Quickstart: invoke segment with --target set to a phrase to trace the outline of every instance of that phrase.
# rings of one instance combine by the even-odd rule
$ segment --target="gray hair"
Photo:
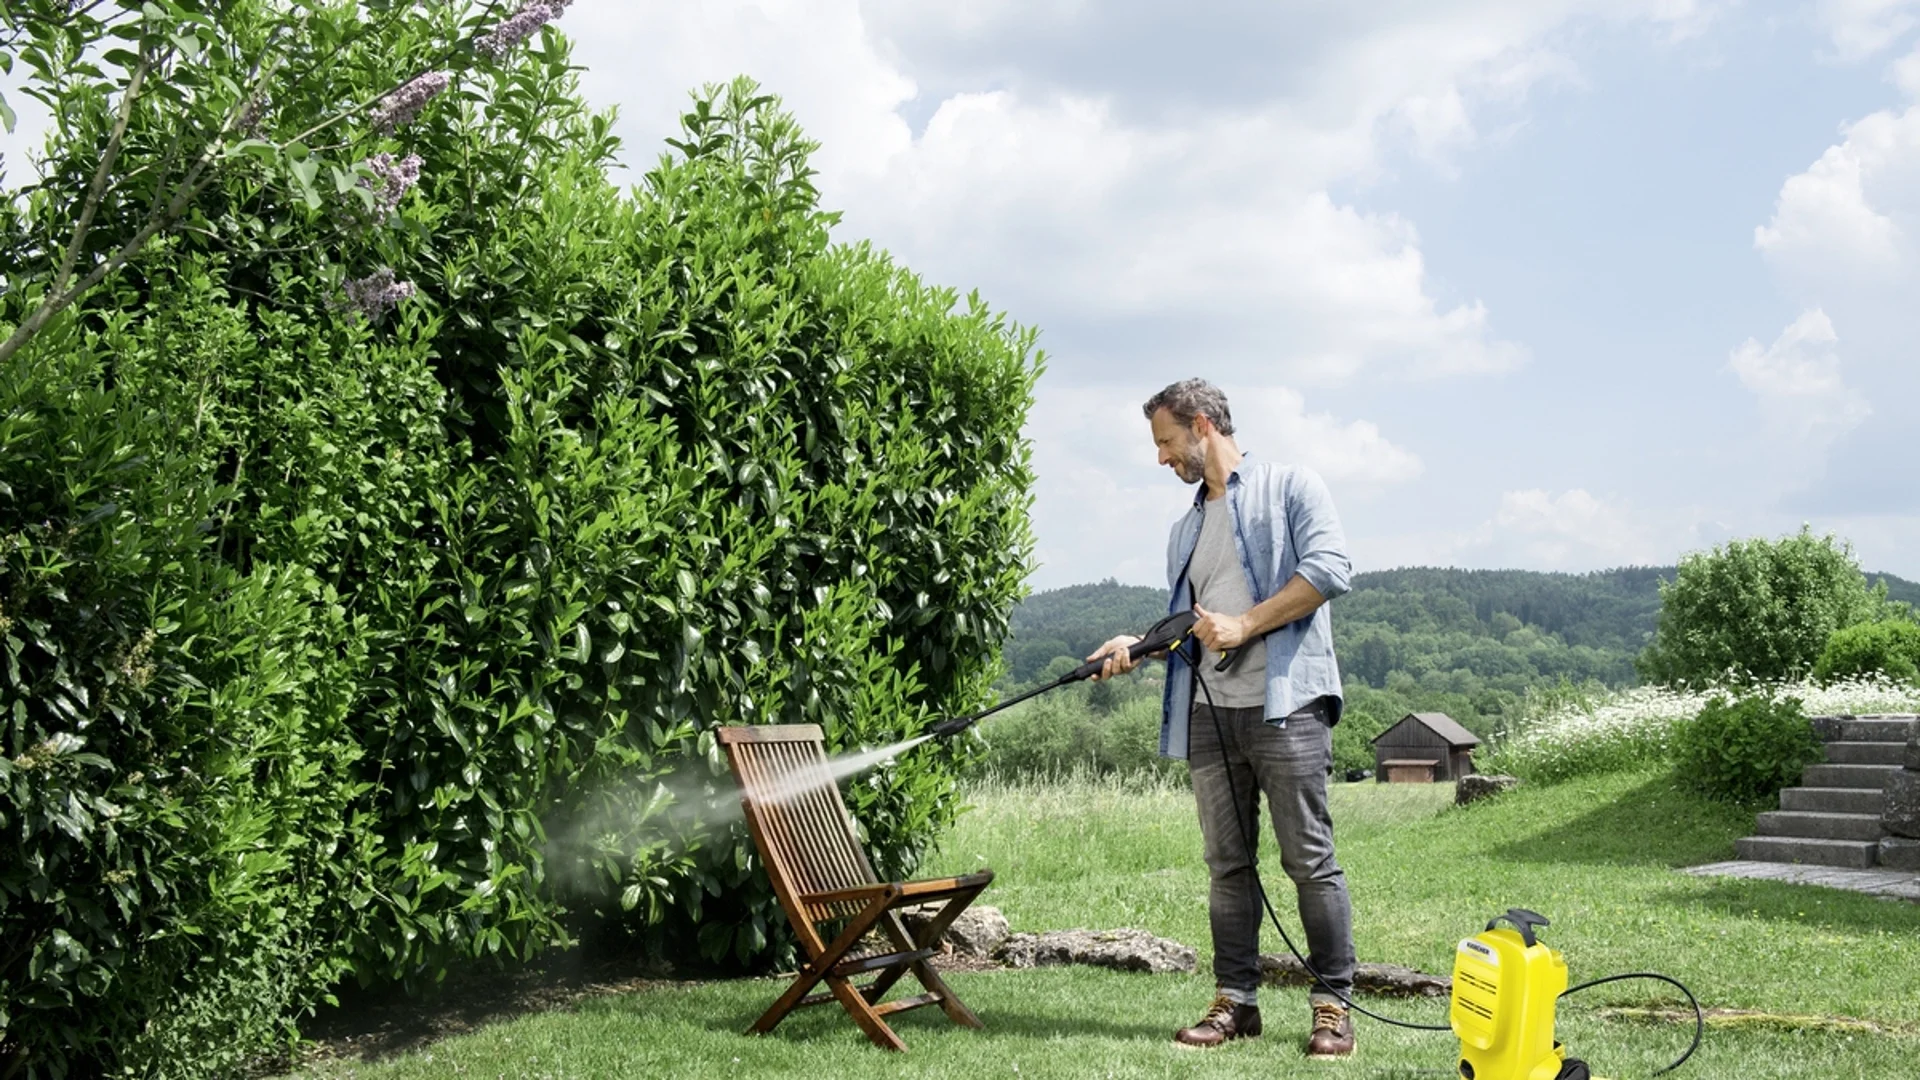
[[[1223,392],[1206,380],[1196,378],[1176,382],[1159,391],[1144,404],[1143,411],[1149,421],[1159,409],[1165,408],[1177,422],[1190,427],[1196,417],[1205,416],[1221,434],[1232,436],[1234,429],[1227,400]]]

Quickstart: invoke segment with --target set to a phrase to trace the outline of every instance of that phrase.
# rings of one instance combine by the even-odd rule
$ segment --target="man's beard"
[[[1196,484],[1205,480],[1206,448],[1205,443],[1197,443],[1178,455],[1173,462],[1175,472],[1178,477],[1188,484]]]

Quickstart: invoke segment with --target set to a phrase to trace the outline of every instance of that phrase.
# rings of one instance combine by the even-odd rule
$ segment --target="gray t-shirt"
[[[1255,606],[1248,579],[1236,552],[1228,497],[1205,500],[1203,521],[1188,569],[1196,603],[1210,612],[1227,615],[1242,615]],[[1242,646],[1236,663],[1226,674],[1214,671],[1220,655],[1204,647],[1200,675],[1211,694],[1213,703],[1222,708],[1264,707],[1266,703],[1266,650],[1257,639]],[[1204,703],[1208,698],[1196,691],[1195,702]]]

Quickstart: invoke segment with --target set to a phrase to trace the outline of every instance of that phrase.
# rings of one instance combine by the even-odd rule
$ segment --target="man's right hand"
[[[1105,656],[1105,661],[1100,672],[1093,677],[1098,680],[1128,673],[1144,662],[1144,658],[1138,661],[1131,658],[1128,651],[1131,646],[1144,639],[1131,635],[1121,635],[1110,639],[1085,659],[1091,661]]]

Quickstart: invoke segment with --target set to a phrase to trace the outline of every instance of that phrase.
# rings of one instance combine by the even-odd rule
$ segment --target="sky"
[[[616,110],[631,182],[662,153],[693,88],[747,73],[781,98],[815,140],[823,203],[843,213],[839,240],[870,239],[931,282],[973,291],[1039,333],[1047,361],[1027,427],[1036,468],[1034,589],[1106,579],[1163,586],[1166,531],[1192,494],[1156,457],[1140,404],[1168,382],[1198,375],[1226,391],[1244,450],[1318,469],[1338,502],[1356,571],[1423,565],[1575,571],[1664,563],[1733,538],[1786,535],[1804,525],[1849,539],[1866,568],[1920,579],[1920,363],[1920,303],[1920,0],[1404,0],[1267,2],[703,0],[700,4],[577,0],[563,15],[590,102]]]

